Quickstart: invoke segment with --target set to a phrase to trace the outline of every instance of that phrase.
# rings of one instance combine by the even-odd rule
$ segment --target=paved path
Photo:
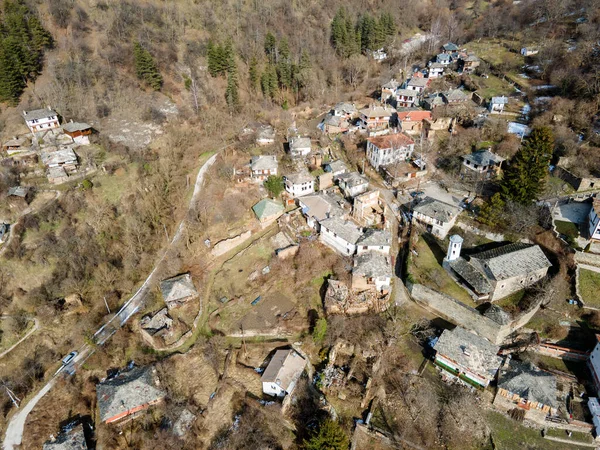
[[[165,258],[171,246],[177,243],[181,238],[187,216],[186,215],[179,225],[173,238],[161,257],[156,263],[154,268],[142,285],[111,319],[94,334],[93,340],[96,345],[102,345],[140,309],[146,294],[151,288],[158,268]],[[21,444],[26,420],[28,415],[33,409],[37,403],[52,387],[61,371],[60,368],[46,385],[21,409],[9,419],[2,450],[12,450]],[[204,163],[198,173],[192,197],[189,204],[188,211],[194,207],[199,198],[206,173],[214,163],[220,151],[229,146],[226,146],[218,151]],[[72,366],[73,372],[82,365],[94,352],[94,347],[86,344],[80,348]]]

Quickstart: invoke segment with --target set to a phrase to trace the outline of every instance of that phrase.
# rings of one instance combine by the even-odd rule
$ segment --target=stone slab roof
[[[444,93],[445,98],[450,102],[451,101],[455,102],[458,101],[464,101],[468,99],[469,97],[465,92],[460,89],[453,89],[446,93]]]
[[[345,173],[338,176],[337,179],[344,183],[347,187],[354,187],[359,186],[364,184],[368,184],[368,179],[361,175],[357,172],[351,172],[349,173]]]
[[[391,117],[395,110],[389,107],[373,106],[373,105],[367,108],[360,110],[361,114],[369,118],[384,117]]]
[[[159,400],[165,397],[166,393],[158,387],[156,373],[156,369],[149,367],[139,367],[126,372],[123,372],[113,378],[100,383],[96,387],[98,404],[100,412],[100,420],[103,422],[130,410]]]
[[[75,122],[71,122],[63,125],[62,127],[64,131],[71,132],[82,131],[87,130],[92,128],[90,124],[84,123]]]
[[[458,50],[458,46],[455,44],[451,42],[449,42],[443,45],[443,49],[446,51],[456,51]]]
[[[348,169],[347,165],[342,161],[340,160],[336,160],[326,164],[326,166],[329,166],[331,172],[346,172]]]
[[[262,199],[256,204],[252,208],[255,214],[259,220],[265,217],[270,217],[280,213],[284,211],[284,207],[281,203],[271,199]]]
[[[498,164],[502,163],[505,159],[497,155],[486,149],[474,152],[470,154],[462,156],[463,159],[472,163],[483,166],[488,166],[494,164]]]
[[[340,196],[322,193],[312,195],[307,195],[302,197],[298,200],[304,214],[313,217],[318,221],[324,220],[330,217],[338,217],[343,215],[344,211],[340,205],[344,201]]]
[[[382,89],[395,90],[402,84],[396,80],[392,78],[390,81],[382,85]]]
[[[305,359],[300,356],[296,351],[290,349],[286,350],[277,350],[265,370],[261,378],[261,382],[276,383],[287,392],[291,384],[299,378],[303,371],[307,363]]]
[[[289,141],[289,146],[291,150],[299,148],[307,148],[311,147],[311,141],[310,137],[292,137]]]
[[[479,294],[488,294],[492,291],[492,287],[486,276],[477,269],[462,257],[459,258],[449,263],[451,268],[471,286]]]
[[[167,303],[178,301],[198,294],[192,280],[190,274],[186,273],[172,278],[161,281],[160,286],[164,301]]]
[[[62,166],[57,166],[59,167],[50,167],[47,174],[49,179],[50,178],[54,179],[59,178],[66,177],[68,176],[65,170]]]
[[[430,79],[421,77],[417,77],[413,76],[409,81],[407,85],[409,86],[420,87],[424,88],[428,86]]]
[[[389,257],[378,252],[367,252],[360,255],[355,256],[354,261],[353,274],[360,275],[369,278],[373,278],[392,277],[392,271],[391,262]]]
[[[339,113],[348,114],[354,114],[358,111],[354,104],[349,103],[345,102],[339,102],[341,103],[337,103],[334,107],[333,110]]]
[[[45,109],[40,109],[29,111],[24,111],[23,114],[24,117],[27,121],[44,119],[53,116],[57,116],[57,113],[53,109],[49,108],[43,108]]]
[[[85,438],[83,426],[81,423],[69,430],[61,432],[54,441],[48,441],[43,444],[43,450],[87,450],[88,448]]]
[[[261,125],[257,130],[257,139],[260,140],[274,140],[276,133],[274,129],[271,125]]]
[[[539,246],[519,243],[512,243],[498,248],[471,255],[471,261],[476,260],[494,280],[502,280],[535,272],[541,269],[552,267],[552,265]]]
[[[498,387],[508,391],[532,402],[538,402],[553,408],[558,408],[559,404],[557,397],[557,381],[556,376],[548,372],[542,370],[532,364],[511,360],[508,368],[500,371],[498,382]]]
[[[399,89],[396,91],[396,95],[399,96],[416,97],[419,95],[417,91],[409,89]]]
[[[42,152],[41,157],[43,163],[47,166],[77,163],[77,157],[73,149],[69,148],[65,148],[52,152]]]
[[[500,96],[498,97],[492,97],[491,102],[493,104],[508,104],[508,98],[504,96]]]
[[[320,222],[320,225],[328,230],[335,233],[347,242],[352,244],[356,244],[362,235],[361,229],[353,223],[342,219],[341,217],[331,217]]]
[[[503,359],[497,355],[500,348],[484,338],[474,334],[461,327],[457,327],[451,331],[445,329],[435,345],[435,349],[438,354],[454,361],[460,365],[478,374],[493,377],[497,371]]]
[[[286,179],[291,181],[294,184],[301,184],[309,182],[314,181],[314,177],[312,177],[309,173],[305,171],[301,171],[301,172],[292,173],[285,176]]]
[[[28,188],[23,186],[15,186],[9,188],[8,193],[9,196],[16,196],[24,198],[26,197],[28,190]]]
[[[457,207],[430,197],[426,197],[423,201],[413,208],[413,211],[420,213],[428,217],[438,220],[443,223],[448,223],[461,212],[461,209]]]
[[[499,306],[495,304],[490,304],[487,310],[482,314],[486,317],[501,325],[508,325],[511,321],[511,315]]]
[[[273,170],[278,168],[278,164],[276,156],[272,155],[262,155],[258,156],[251,157],[251,170]]]
[[[364,232],[358,241],[358,245],[365,246],[391,246],[391,233],[387,230],[383,230],[371,228]]]

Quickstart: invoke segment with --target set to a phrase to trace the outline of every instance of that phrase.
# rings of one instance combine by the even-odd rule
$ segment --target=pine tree
[[[232,112],[236,111],[239,107],[239,98],[237,82],[236,76],[232,73],[229,73],[228,76],[227,89],[226,87],[225,96],[226,102],[229,108]]]
[[[260,80],[258,64],[258,60],[256,56],[252,56],[249,65],[249,75],[250,85],[251,89],[256,91],[258,89],[258,85]]]
[[[134,58],[137,77],[153,89],[157,91],[161,89],[163,81],[163,79],[153,58],[149,52],[138,42],[134,42]]]
[[[277,44],[275,36],[270,32],[268,32],[265,37],[264,46],[265,53],[271,63],[275,61],[276,48],[276,44]]]
[[[331,419],[327,419],[320,424],[319,431],[312,436],[308,441],[304,440],[303,447],[306,450],[345,450],[348,448],[349,444],[348,438],[339,424]]]
[[[511,160],[509,166],[505,171],[501,185],[501,192],[504,200],[511,200],[524,205],[530,204],[537,199],[543,190],[545,179],[548,173],[548,166],[552,157],[553,145],[553,138],[551,130],[547,127],[535,128],[530,135],[526,138],[519,150]]]
[[[270,81],[269,69],[268,68],[261,74],[260,81],[261,89],[264,97],[269,99],[273,96],[271,96]]]
[[[502,216],[506,206],[506,204],[502,197],[500,193],[497,193],[492,196],[490,200],[481,207],[477,220],[482,223],[489,226],[494,227],[503,227]]]

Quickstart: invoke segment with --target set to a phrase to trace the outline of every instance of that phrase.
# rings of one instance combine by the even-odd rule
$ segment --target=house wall
[[[414,144],[397,148],[379,148],[371,142],[367,141],[367,158],[372,167],[378,170],[381,165],[386,165],[405,160],[412,155],[414,148]]]
[[[454,225],[456,221],[458,216],[454,217],[451,221],[447,222],[440,222],[434,219],[419,212],[413,212],[413,224],[416,222],[420,222],[425,225],[431,228],[431,233],[440,238],[444,239],[450,230]]]
[[[307,182],[299,184],[295,184],[289,180],[285,180],[285,190],[289,193],[294,197],[298,197],[310,194],[314,192],[314,181]]]
[[[253,180],[258,182],[262,182],[268,178],[268,177],[273,175],[273,176],[277,175],[277,170],[276,168],[274,169],[268,169],[252,170],[251,177]]]
[[[488,387],[490,380],[488,377],[481,376],[468,368],[461,365],[457,363],[453,360],[441,354],[436,353],[435,362],[454,370],[459,373],[455,375],[462,375],[482,387]]]
[[[353,255],[356,251],[356,246],[353,244],[346,241],[342,238],[330,230],[321,225],[320,240],[331,247],[335,250],[345,255]]]
[[[37,120],[28,120],[26,115],[25,117],[24,115],[27,126],[33,132],[44,131],[57,128],[59,127],[59,122],[57,117],[53,116]]]
[[[285,392],[280,386],[273,382],[264,382],[262,383],[263,389],[263,393],[276,397],[281,397],[285,396]]]
[[[147,409],[151,406],[160,403],[163,399],[159,399],[154,401],[141,405],[135,407],[128,410],[122,412],[116,415],[105,420],[105,423],[113,423],[118,421],[126,417],[136,413]]]
[[[391,277],[378,277],[370,279],[362,275],[353,274],[352,279],[351,288],[356,291],[362,291],[371,289],[375,289],[376,291],[381,292],[390,288],[391,284]]]
[[[521,276],[499,281],[496,282],[494,289],[491,295],[491,301],[495,301],[503,298],[513,293],[523,289],[533,284],[547,275],[548,267],[534,272]]]
[[[588,362],[588,366],[592,374],[592,378],[597,389],[600,393],[600,343],[597,343],[594,349],[590,355]]]
[[[600,217],[596,213],[593,206],[588,216],[589,224],[589,232],[591,239],[600,239]]]
[[[391,248],[390,246],[364,246],[360,245],[358,246],[357,247],[357,253],[358,255],[372,251],[375,251],[389,256]]]

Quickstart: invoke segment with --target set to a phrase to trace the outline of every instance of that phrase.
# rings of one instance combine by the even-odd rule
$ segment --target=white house
[[[297,136],[289,138],[289,149],[291,156],[296,157],[303,156],[307,156],[311,151],[311,141],[310,137],[302,137]]]
[[[367,252],[376,252],[388,255],[390,254],[391,246],[391,233],[387,230],[371,228],[365,231],[364,233],[359,239],[357,243],[357,254],[360,255]]]
[[[327,163],[324,165],[324,169],[326,173],[331,173],[334,178],[338,176],[347,172],[348,172],[348,168],[347,166],[343,161],[339,160],[335,160]]]
[[[335,250],[345,255],[355,255],[357,243],[362,235],[361,229],[353,223],[345,220],[340,217],[331,217],[320,222],[320,240],[327,245],[331,247]]]
[[[303,358],[294,350],[289,349],[287,350],[277,350],[261,377],[263,392],[268,395],[281,398],[292,393],[308,362]]]
[[[443,75],[445,69],[445,65],[441,63],[435,62],[430,62],[428,67],[429,71],[429,78],[432,79],[437,78]]]
[[[418,93],[422,93],[428,86],[430,82],[429,78],[419,77],[413,76],[409,81],[406,86],[406,89],[417,91]]]
[[[411,156],[414,150],[414,141],[409,137],[401,132],[396,134],[368,138],[366,152],[369,163],[377,170],[382,166],[406,160]]]
[[[596,240],[600,240],[600,199],[594,197],[592,207],[588,216],[589,226],[589,234],[591,239]]]
[[[448,66],[451,62],[451,55],[448,53],[441,53],[436,56],[436,60],[435,62],[443,66]]]
[[[426,196],[423,201],[413,208],[413,223],[418,222],[422,223],[428,231],[442,239],[445,238],[450,229],[454,226],[457,218],[461,211],[461,209],[457,207]]]
[[[41,109],[30,111],[23,111],[23,116],[27,126],[32,133],[54,129],[60,126],[57,113],[52,108],[48,107],[45,109]]]
[[[419,93],[415,90],[407,89],[398,89],[395,94],[396,106],[399,107],[410,107],[414,106],[417,102]]]
[[[259,155],[251,158],[250,166],[251,170],[251,178],[255,181],[262,182],[272,175],[274,176],[277,175],[278,169],[278,164],[276,156],[270,155]]]
[[[257,128],[256,134],[256,141],[257,145],[265,146],[266,145],[270,145],[274,143],[275,139],[276,133],[274,129],[271,125],[262,125]]]
[[[357,172],[353,172],[349,173],[343,173],[337,177],[339,187],[347,198],[353,198],[367,191],[368,189],[369,183],[368,179],[361,175]]]
[[[285,190],[293,197],[298,197],[309,194],[314,192],[314,178],[309,174],[305,172],[300,172],[284,176],[284,182]]]
[[[535,55],[540,52],[539,51],[538,49],[531,47],[523,47],[520,52],[522,56],[531,56]]]
[[[488,110],[492,113],[502,113],[506,104],[508,104],[508,98],[504,96],[499,96],[501,97],[493,97],[490,101],[488,106]]]

